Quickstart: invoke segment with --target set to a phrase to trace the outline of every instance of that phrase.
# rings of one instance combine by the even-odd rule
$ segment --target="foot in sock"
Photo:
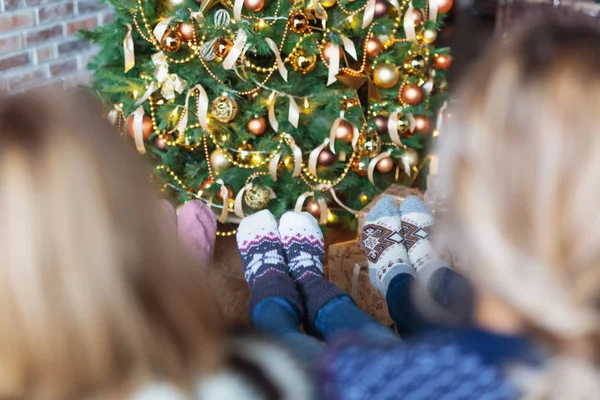
[[[392,279],[399,274],[404,273],[414,274],[413,268],[409,265],[408,256],[401,233],[401,221],[398,209],[391,197],[383,197],[368,214],[366,224],[361,231],[361,238],[369,264],[369,273],[372,284],[385,296]]]
[[[324,278],[323,266],[324,258],[324,242],[321,230],[316,220],[309,214],[305,212],[287,212],[282,217],[279,224],[279,230],[282,240],[283,247],[287,257],[289,270],[291,276],[298,286],[300,292],[304,298],[308,321],[312,323],[318,311],[330,300],[337,297],[349,295]]]
[[[301,313],[303,312],[302,301],[295,284],[288,272],[288,267],[285,261],[285,254],[277,226],[277,222],[271,213],[266,209],[243,219],[238,227],[237,242],[243,265],[245,278],[248,283],[250,292],[250,312],[263,300],[273,297],[281,297],[289,301]]]
[[[421,280],[427,285],[432,274],[440,268],[445,267],[449,268],[448,264],[437,255],[431,241],[431,235],[434,225],[434,218],[427,206],[418,197],[412,196],[408,196],[401,205],[400,209],[402,228],[402,232],[404,239],[404,243],[408,252],[409,260]]]

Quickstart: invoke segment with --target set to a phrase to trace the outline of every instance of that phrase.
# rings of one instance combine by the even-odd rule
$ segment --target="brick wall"
[[[23,91],[31,88],[51,86],[61,88],[69,88],[88,81],[91,75],[85,68],[95,50],[90,44],[77,38],[76,33],[81,28],[93,28],[110,20],[111,14],[109,6],[96,0],[0,0],[0,91]]]

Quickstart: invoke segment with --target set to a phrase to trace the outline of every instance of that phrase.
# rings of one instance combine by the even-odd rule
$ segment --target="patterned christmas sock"
[[[369,275],[373,286],[386,296],[390,282],[396,276],[402,273],[408,273],[414,275],[414,271],[408,262],[408,255],[403,243],[401,232],[401,221],[398,209],[391,197],[385,197],[378,201],[374,208],[368,213],[366,225],[362,229],[361,238],[369,264]]]
[[[404,243],[408,252],[409,260],[416,271],[420,279],[427,285],[433,273],[440,268],[445,267],[450,268],[447,263],[438,256],[435,251],[430,239],[434,224],[434,218],[427,206],[417,196],[410,196],[405,199],[400,208],[402,224],[402,232],[404,239]]]
[[[323,264],[324,260],[324,242],[322,233],[317,221],[309,214],[305,212],[287,212],[282,216],[279,226],[283,246],[288,260],[288,264],[291,276],[297,284],[300,292],[303,297],[309,323],[313,322],[319,310],[331,299],[349,295],[324,278]]]
[[[238,227],[237,242],[243,265],[245,278],[248,283],[250,292],[250,313],[258,303],[265,299],[273,297],[280,297],[286,299],[301,313],[303,312],[302,301],[295,284],[288,272],[288,268],[285,262],[285,254],[277,227],[277,222],[271,213],[267,210],[263,210],[243,219]]]

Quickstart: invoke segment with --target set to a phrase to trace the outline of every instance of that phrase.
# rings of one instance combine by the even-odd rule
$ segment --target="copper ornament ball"
[[[320,166],[325,166],[325,167],[333,165],[336,161],[337,157],[329,148],[325,148],[319,153],[317,161]]]
[[[291,30],[296,33],[302,33],[306,31],[309,27],[309,22],[307,16],[300,12],[294,12],[290,17],[288,21],[288,25]]]
[[[353,138],[354,128],[349,122],[345,120],[341,120],[337,127],[335,131],[335,140],[341,140],[347,143],[351,143]]]
[[[219,57],[226,57],[231,49],[233,45],[233,41],[227,38],[218,38],[213,43],[212,47],[215,54]]]
[[[434,58],[434,62],[433,63],[436,69],[447,69],[451,66],[452,62],[452,59],[450,55],[446,54],[440,54]]]
[[[374,16],[377,18],[380,18],[384,16],[388,13],[390,9],[390,5],[387,1],[383,0],[376,0],[374,12]]]
[[[384,173],[390,172],[394,167],[394,162],[391,157],[386,157],[377,162],[376,167],[379,172]]]
[[[418,115],[414,117],[415,121],[415,132],[426,134],[431,132],[432,128],[431,118],[422,115]]]
[[[228,199],[232,199],[235,197],[233,189],[229,185],[225,185],[225,187],[227,190],[228,195]],[[223,202],[223,197],[221,193],[221,188],[217,189],[217,193],[216,195],[217,199],[221,202]]]
[[[443,14],[447,13],[452,9],[454,0],[438,0],[438,12]]]
[[[153,126],[152,119],[147,116],[143,116],[142,121],[142,137],[144,141],[149,138],[153,131]],[[134,125],[134,115],[130,115],[127,120],[127,128],[129,135],[133,138],[135,138]]]
[[[333,52],[332,47],[333,49],[333,45],[331,42],[327,42],[323,47],[322,54],[322,56],[325,61],[325,62],[329,63],[331,56]],[[341,45],[338,45],[339,60],[340,59],[342,59],[343,55],[343,49]]]
[[[267,128],[267,124],[265,118],[261,116],[255,116],[248,121],[247,126],[248,131],[257,136],[264,134]]]
[[[168,52],[175,52],[179,50],[183,42],[182,38],[176,30],[169,28],[165,33],[161,41],[161,45],[164,50]]]
[[[167,149],[168,145],[167,146],[167,142],[169,142],[173,139],[169,135],[165,135],[164,139],[158,136],[155,138],[154,143],[155,147],[159,150],[163,151]]]
[[[214,181],[213,179],[209,177],[202,182],[199,188],[199,191],[203,191],[212,186],[213,183],[214,185]]]
[[[374,57],[380,54],[383,50],[383,46],[381,42],[378,38],[374,37],[371,37],[365,40],[365,51],[368,56],[373,57]]]
[[[316,218],[320,218],[320,214],[321,212],[320,207],[317,201],[316,201],[312,199],[307,202],[305,207],[306,211]]]
[[[195,28],[193,24],[191,23],[180,23],[178,27],[178,32],[180,37],[185,41],[193,41]]]
[[[395,65],[386,63],[376,66],[373,72],[373,81],[376,86],[386,89],[393,88],[398,82],[400,78],[400,74],[398,70]]]
[[[244,4],[245,8],[252,12],[258,12],[262,10],[264,8],[265,4],[265,0],[244,0]]]
[[[373,119],[374,125],[375,123],[376,129],[378,134],[383,135],[387,133],[388,131],[388,117],[381,115],[376,115]]]
[[[423,22],[423,14],[418,10],[414,9],[413,12],[413,21],[415,26],[418,26],[422,24]]]
[[[402,87],[400,94],[400,100],[405,103],[409,105],[414,106],[418,104],[422,101],[424,96],[422,88],[415,84],[407,84]]]

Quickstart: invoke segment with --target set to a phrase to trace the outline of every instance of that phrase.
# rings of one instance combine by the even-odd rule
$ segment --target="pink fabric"
[[[197,200],[192,200],[184,204],[179,210],[177,232],[182,243],[194,258],[204,267],[208,267],[213,258],[213,254],[216,237],[217,223],[216,216],[210,207],[201,201]]]

